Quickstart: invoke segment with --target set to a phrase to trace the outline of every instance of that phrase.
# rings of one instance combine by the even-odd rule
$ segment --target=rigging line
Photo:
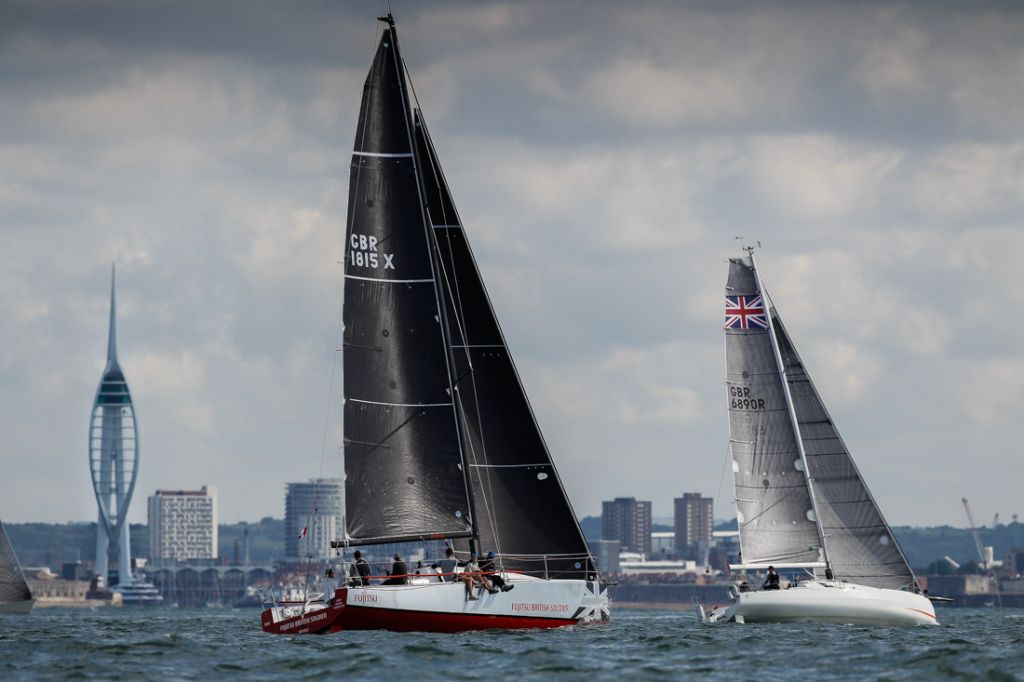
[[[363,455],[367,455],[379,448],[396,433],[403,428],[414,419],[419,416],[423,416],[427,413],[424,411],[419,411],[410,416],[403,421],[379,441],[371,446]]]
[[[729,460],[731,460],[731,445],[727,445],[725,452],[725,457],[723,463],[718,490],[713,505],[712,522],[712,526],[714,529],[714,521],[717,511],[718,505],[721,499],[722,489],[724,482],[725,475]],[[739,524],[737,522],[737,532],[739,528]]]
[[[314,509],[318,508],[319,486],[322,478],[326,456],[326,447],[331,418],[333,402],[333,390],[337,368],[339,364],[339,352],[335,350],[332,354],[332,359],[326,412],[322,439],[321,454],[314,500]],[[342,330],[343,320],[344,301],[342,295],[342,300],[339,305],[337,325],[334,329]],[[314,538],[316,526],[316,516],[314,516]]]

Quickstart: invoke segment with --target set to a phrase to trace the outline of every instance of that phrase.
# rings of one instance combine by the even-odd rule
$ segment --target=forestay
[[[819,521],[825,538],[829,562],[835,577],[870,586],[893,589],[916,587],[916,579],[885,520],[867,488],[852,458],[802,362],[778,314],[772,305],[771,313],[809,469],[815,496]]]
[[[742,564],[812,564],[822,561],[821,544],[801,458],[768,328],[767,315],[750,258],[731,259],[726,292],[726,323],[727,397],[729,408],[730,438]]]
[[[596,574],[584,539],[533,414],[484,285],[444,177],[426,126],[417,110],[416,119],[417,152],[438,261],[435,267],[448,327],[455,392],[468,463],[481,550],[496,550],[501,557],[503,568],[556,578],[593,578]]]
[[[343,322],[344,434],[347,539],[350,544],[362,544],[470,535],[469,506],[440,308],[414,153],[411,117],[402,63],[393,29],[385,29],[365,83],[352,161],[346,238]]]

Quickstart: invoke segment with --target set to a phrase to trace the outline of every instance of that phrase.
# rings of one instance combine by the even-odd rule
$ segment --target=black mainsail
[[[789,563],[810,565],[824,559],[833,577],[868,586],[891,589],[917,589],[916,579],[894,536],[871,495],[758,276],[753,256],[731,260],[726,296],[726,338],[730,425],[741,544],[744,564]],[[814,532],[810,535],[800,513],[803,508]],[[802,556],[792,561],[790,551]]]
[[[430,538],[464,537],[471,534],[470,511],[440,300],[438,296],[429,233],[418,177],[407,88],[394,26],[384,30],[364,87],[352,160],[346,241],[343,319],[344,415],[344,451],[346,482],[346,539],[349,544],[371,544]]]
[[[23,602],[32,600],[32,595],[3,524],[0,521],[0,604],[16,602]]]
[[[584,538],[533,413],[507,345],[460,220],[421,112],[415,115],[417,151],[438,262],[436,270],[446,311],[455,389],[470,476],[476,524],[482,551],[494,550],[500,555],[503,568],[551,577],[580,578],[597,575]]]

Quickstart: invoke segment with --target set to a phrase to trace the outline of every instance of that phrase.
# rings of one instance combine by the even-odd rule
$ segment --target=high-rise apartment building
[[[675,544],[677,552],[682,552],[693,549],[698,543],[710,543],[714,528],[714,511],[713,498],[704,497],[699,493],[684,493],[682,497],[674,500],[674,516]]]
[[[638,501],[633,497],[627,498],[616,498],[612,501],[603,501],[602,506],[602,540],[618,540],[622,552],[635,552],[650,554],[652,521],[650,501]]]
[[[344,481],[339,478],[322,478],[286,484],[285,515],[285,554],[287,559],[326,558],[334,556],[330,546],[330,541],[344,539]]]
[[[216,559],[218,555],[218,526],[216,489],[204,486],[199,490],[158,490],[148,498],[148,517],[150,560],[156,563],[183,561],[202,559]]]

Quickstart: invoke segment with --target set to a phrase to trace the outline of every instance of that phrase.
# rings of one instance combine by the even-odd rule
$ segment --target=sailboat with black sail
[[[706,622],[776,622],[809,621],[875,624],[935,624],[933,604],[922,594],[914,574],[845,445],[760,278],[751,248],[745,257],[730,260],[726,297],[725,324],[730,441],[742,564],[730,567],[738,571],[775,569],[805,572],[807,579],[792,583],[787,589],[733,590],[734,603],[708,609],[699,604],[698,615]]]
[[[4,526],[0,521],[0,613],[26,613],[30,612],[35,602]]]
[[[495,572],[506,584],[506,590],[469,590],[459,570],[440,577],[406,576],[404,584],[349,585],[322,599],[297,605],[274,604],[262,614],[264,631],[287,634],[365,629],[449,632],[497,628],[548,628],[608,620],[608,598],[530,406],[471,251],[420,108],[414,105],[393,19],[389,14],[364,89],[352,160],[346,245],[343,332],[346,536],[339,544],[346,547],[443,539],[461,555],[496,553]]]

